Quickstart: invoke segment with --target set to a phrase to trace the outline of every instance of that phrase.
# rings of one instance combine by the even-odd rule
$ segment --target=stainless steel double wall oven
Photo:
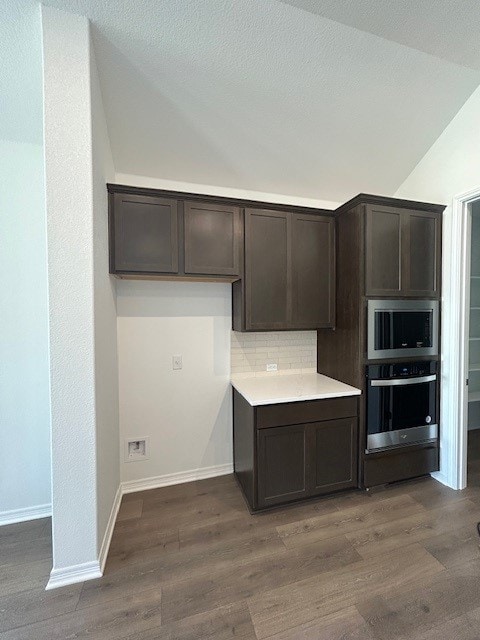
[[[434,442],[438,436],[437,396],[439,316],[438,300],[383,300],[369,299],[367,311],[367,356],[370,363],[366,366],[367,386],[367,453],[414,443]]]

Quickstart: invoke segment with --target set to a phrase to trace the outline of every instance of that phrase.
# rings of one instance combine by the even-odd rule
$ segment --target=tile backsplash
[[[231,375],[276,375],[304,371],[316,371],[317,361],[317,331],[283,331],[281,332],[270,332],[248,333],[232,332],[231,343]],[[279,371],[271,372],[266,371],[267,364],[276,364]]]

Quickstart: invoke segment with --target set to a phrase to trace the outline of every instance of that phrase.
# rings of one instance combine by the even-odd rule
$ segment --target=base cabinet
[[[234,465],[237,478],[252,511],[263,509],[345,489],[357,487],[358,431],[357,407],[358,402],[356,397],[301,402],[251,407],[241,394],[234,390]]]

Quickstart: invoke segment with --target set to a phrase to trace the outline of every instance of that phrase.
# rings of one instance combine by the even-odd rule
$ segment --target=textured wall
[[[96,431],[97,509],[97,546],[99,552],[104,537],[115,496],[120,483],[119,452],[118,385],[116,318],[116,295],[114,278],[109,276],[108,255],[108,200],[105,184],[114,180],[114,170],[94,52],[92,47],[90,60],[92,115],[93,205],[94,297]]]
[[[231,287],[227,284],[209,283],[117,281],[119,383],[122,460],[124,438],[149,436],[150,460],[138,462],[122,463],[122,481],[128,481],[174,473],[181,473],[232,463],[232,430],[230,372]],[[183,370],[172,370],[172,355],[181,354],[183,358]]]
[[[0,458],[0,517],[19,517],[7,512],[44,506],[47,511],[50,500],[50,436],[46,257],[46,243],[42,146],[26,143],[0,141],[0,155],[5,161],[0,162],[0,234],[2,247],[0,251],[0,286],[2,291],[0,345],[0,432],[4,444]]]
[[[43,6],[45,147],[48,256],[52,434],[52,491],[54,558],[54,569],[95,561],[97,556],[95,378],[93,268],[92,165],[89,42],[89,27],[86,19]]]
[[[36,509],[38,514],[48,513],[50,501],[50,424],[49,401],[47,289],[45,203],[42,121],[42,66],[40,10],[36,4],[14,0],[0,5],[0,164],[0,283],[1,292],[0,315],[0,430],[3,444],[0,456],[0,521],[29,517]]]
[[[233,375],[250,375],[255,374],[276,375],[271,372],[266,372],[267,363],[277,364],[278,373],[297,373],[301,371],[316,371],[317,357],[317,335],[315,331],[289,331],[287,332],[270,332],[248,333],[232,332],[231,347],[231,371]]]

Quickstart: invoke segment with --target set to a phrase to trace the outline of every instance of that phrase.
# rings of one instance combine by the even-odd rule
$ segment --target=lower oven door
[[[368,380],[367,402],[367,452],[421,442],[428,442],[436,439],[438,435],[436,392],[437,387],[436,374],[412,378],[372,379]]]

